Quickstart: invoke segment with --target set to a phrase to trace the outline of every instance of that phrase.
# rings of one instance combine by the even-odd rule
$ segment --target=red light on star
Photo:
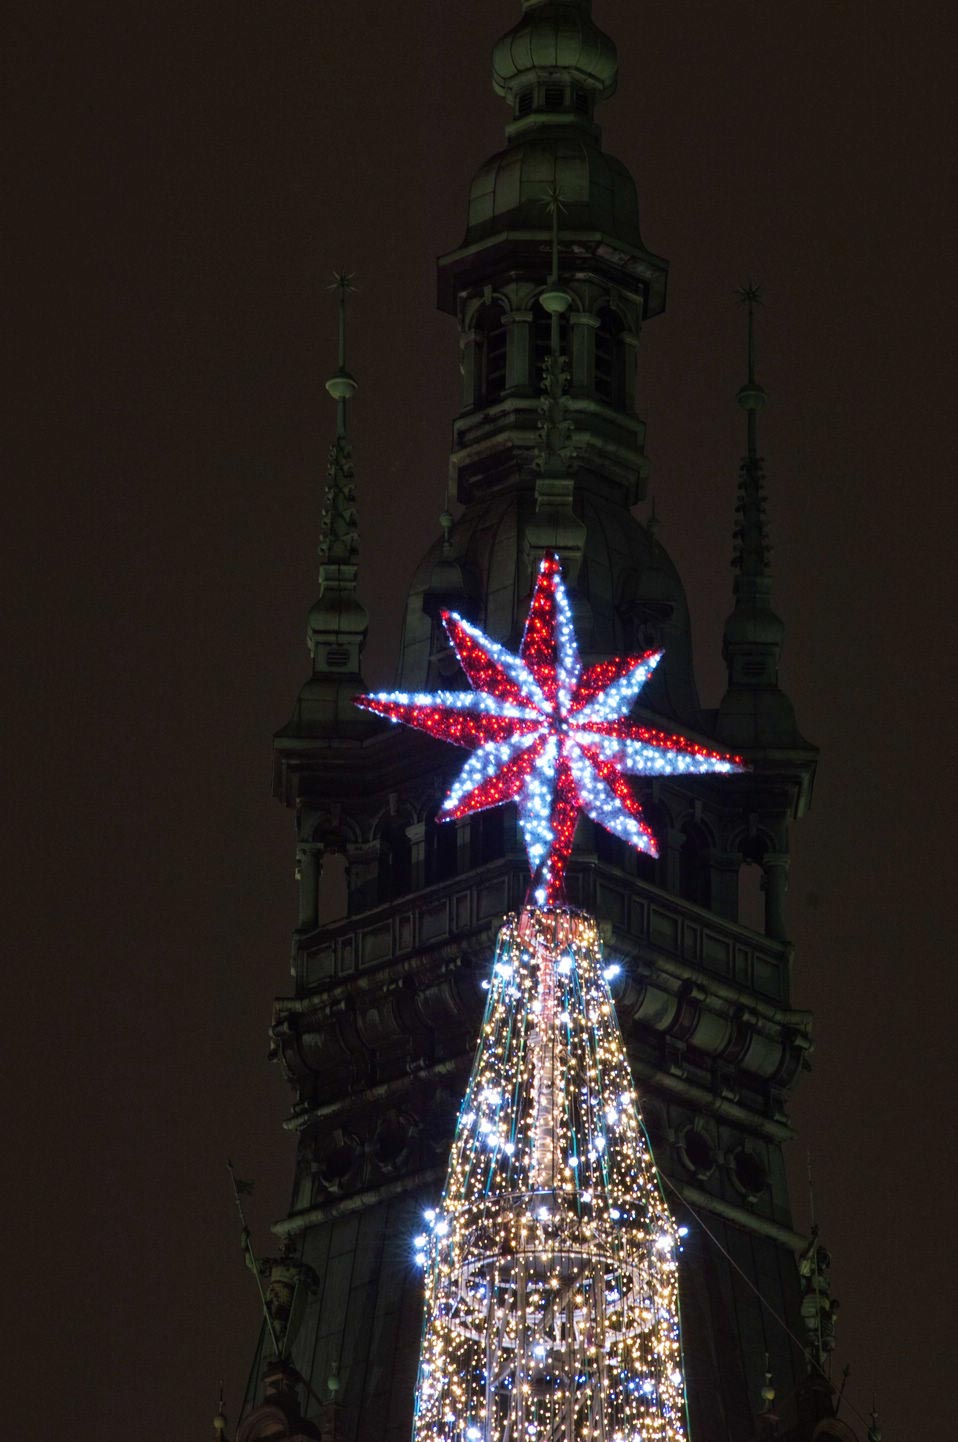
[[[561,904],[564,878],[579,810],[638,850],[657,856],[656,841],[624,776],[727,773],[743,770],[741,757],[719,752],[684,737],[628,722],[628,714],[663,653],[658,651],[582,667],[558,555],[549,554],[542,560],[519,652],[514,655],[454,613],[443,613],[445,628],[472,688],[472,692],[386,693],[357,697],[355,704],[398,723],[410,725],[473,751],[443,802],[439,819],[450,821],[515,799],[532,872],[534,898],[541,905]]]

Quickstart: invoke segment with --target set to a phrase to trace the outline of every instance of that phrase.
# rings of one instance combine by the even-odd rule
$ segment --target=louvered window
[[[610,406],[622,406],[624,402],[624,349],[622,341],[622,322],[615,312],[607,307],[599,312],[599,325],[594,334],[595,357],[594,372],[594,384],[597,398]]]
[[[489,405],[501,398],[506,382],[508,332],[504,322],[504,312],[502,306],[491,304],[483,307],[478,316],[476,327],[479,352],[477,404]]]

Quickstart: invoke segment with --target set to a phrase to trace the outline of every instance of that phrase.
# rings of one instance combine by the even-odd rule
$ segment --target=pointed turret
[[[346,367],[346,298],[354,289],[353,278],[346,270],[336,273],[333,288],[338,294],[339,324],[338,367],[325,387],[337,404],[336,437],[329,454],[321,518],[319,553],[319,597],[308,614],[307,643],[313,661],[313,674],[300,693],[291,723],[280,735],[295,736],[352,734],[369,728],[356,720],[361,714],[352,706],[353,697],[364,689],[360,658],[368,630],[368,615],[357,594],[359,539],[352,453],[347,436],[347,406],[357,390],[357,383]]]
[[[734,606],[724,626],[722,654],[728,669],[728,688],[718,713],[718,735],[740,747],[789,748],[800,742],[791,703],[777,685],[784,628],[772,605],[772,583],[763,461],[758,451],[757,418],[768,397],[755,375],[754,312],[761,299],[759,288],[751,283],[738,292],[747,312],[747,380],[737,392],[737,402],[746,414],[746,452],[740,464],[732,562]]]

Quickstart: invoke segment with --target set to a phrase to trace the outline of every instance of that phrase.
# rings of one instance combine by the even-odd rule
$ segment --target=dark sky
[[[434,311],[434,256],[461,240],[469,175],[499,144],[506,111],[490,90],[488,51],[519,11],[515,0],[233,0],[95,1],[25,9],[10,33],[14,240],[6,248],[16,449],[6,495],[7,821],[5,1298],[5,1416],[17,1439],[206,1439],[221,1376],[234,1420],[257,1327],[255,1294],[240,1257],[224,1159],[256,1178],[256,1239],[285,1210],[294,1150],[279,1126],[288,1098],[265,1053],[271,997],[288,988],[288,937],[294,918],[292,822],[270,796],[270,743],[307,671],[303,620],[315,593],[318,496],[334,415],[321,385],[332,368],[336,322],[325,282],[341,262],[360,273],[351,359],[362,386],[353,411],[363,535],[362,593],[372,616],[366,680],[389,683],[404,584],[437,529],[457,387],[455,326]],[[953,724],[954,216],[948,197],[954,85],[946,5],[834,0],[595,0],[595,14],[621,48],[620,95],[603,110],[606,144],[636,175],[646,244],[672,261],[668,308],[642,335],[639,388],[662,532],[689,588],[702,699],[717,703],[741,420],[742,320],[730,292],[749,275],[766,284],[759,339],[777,603],[787,625],[785,683],[822,758],[812,814],[793,833],[794,1002],[815,1010],[817,1053],[795,1099],[796,1222],[805,1225],[804,1146],[813,1150],[819,1212],[841,1301],[839,1365],[852,1364],[849,1398],[864,1412],[877,1388],[888,1442],[953,1434],[955,1061]]]

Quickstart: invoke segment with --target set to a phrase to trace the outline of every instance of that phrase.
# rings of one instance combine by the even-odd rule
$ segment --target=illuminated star
[[[443,623],[473,691],[469,692],[381,693],[356,697],[356,704],[394,722],[407,724],[473,751],[443,802],[438,819],[450,821],[515,799],[533,878],[533,894],[538,905],[561,904],[564,876],[579,811],[638,850],[657,856],[657,845],[625,775],[661,775],[742,771],[741,757],[714,751],[686,738],[634,724],[626,718],[663,653],[659,651],[582,666],[558,556],[547,553],[541,564],[519,652],[512,654],[455,613],[443,612]]]

